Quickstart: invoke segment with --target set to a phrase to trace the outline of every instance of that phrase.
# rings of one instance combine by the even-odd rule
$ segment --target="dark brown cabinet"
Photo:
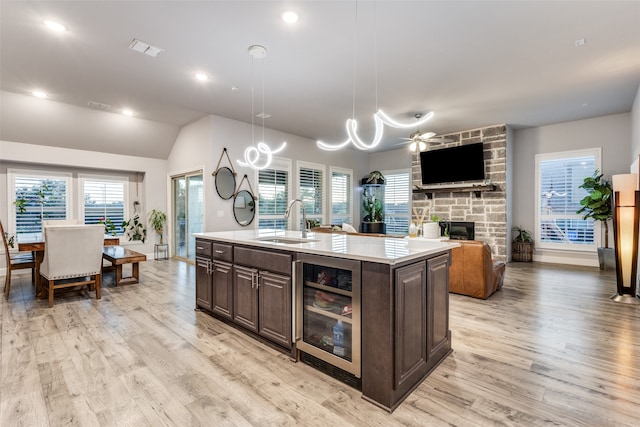
[[[258,332],[258,290],[257,286],[258,270],[253,268],[235,265],[233,268],[233,291],[234,308],[233,321],[254,332]]]
[[[363,397],[388,410],[393,410],[451,351],[451,337],[448,321],[448,291],[449,253],[429,257],[396,267],[373,263],[362,263],[362,282],[368,284],[362,287],[362,387]]]
[[[394,383],[396,388],[400,388],[406,383],[413,383],[425,374],[427,369],[428,349],[427,350],[429,322],[425,308],[427,304],[427,269],[425,261],[404,267],[395,270],[395,333],[396,337],[395,354],[395,374]]]
[[[261,250],[214,241],[197,239],[196,246],[198,257],[196,261],[196,305],[213,313],[218,317],[230,320],[248,330],[260,335],[273,342],[288,349],[292,349],[292,255],[287,253]]]
[[[213,287],[212,304],[212,311],[221,316],[230,320],[233,319],[233,266],[231,263],[220,261],[214,261],[212,269],[212,283]]]
[[[291,292],[292,284],[291,277],[272,273],[265,271],[259,271],[259,334],[285,347],[291,347],[291,303]]]
[[[211,265],[212,243],[201,239],[196,239],[196,307],[211,310],[212,304],[212,282]]]

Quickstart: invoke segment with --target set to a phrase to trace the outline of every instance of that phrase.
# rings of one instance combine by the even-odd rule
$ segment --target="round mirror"
[[[236,186],[236,182],[234,173],[227,167],[221,167],[216,171],[215,180],[215,184],[216,190],[219,196],[224,200],[227,200],[234,196]]]
[[[255,200],[253,196],[249,191],[245,190],[241,190],[235,195],[234,199],[233,210],[235,219],[238,224],[242,226],[246,226],[250,224],[253,220],[255,215]]]

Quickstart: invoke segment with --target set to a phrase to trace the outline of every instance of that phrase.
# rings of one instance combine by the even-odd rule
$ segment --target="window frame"
[[[115,175],[111,176],[107,175],[91,174],[78,174],[78,219],[82,220],[86,225],[84,195],[85,181],[108,182],[115,182],[122,183],[123,187],[123,220],[127,220],[130,218],[129,205],[129,192],[130,182],[128,177],[123,175]],[[125,231],[124,229],[116,236],[123,236]],[[115,228],[119,228],[119,223]]]
[[[296,194],[298,199],[302,200],[301,189],[302,189],[301,182],[301,172],[303,168],[320,172],[322,176],[320,181],[322,186],[320,193],[322,195],[321,206],[321,214],[315,214],[306,212],[306,216],[307,220],[312,219],[320,220],[319,221],[321,225],[326,223],[327,213],[327,189],[329,188],[327,185],[327,179],[326,166],[327,165],[302,161],[296,161]],[[289,219],[293,221],[294,224],[301,224],[301,220],[299,210],[294,210],[293,214]]]
[[[347,215],[342,215],[343,218],[348,218],[348,221],[342,221],[353,226],[354,217],[353,202],[354,175],[352,169],[341,168],[333,166],[329,166],[329,173],[328,177],[329,183],[329,195],[330,205],[328,211],[328,215],[330,219],[330,224],[334,225],[338,225],[333,213],[333,197],[334,193],[333,180],[333,174],[336,173],[348,175],[350,183],[347,186],[346,192],[348,199],[347,205],[348,211]]]
[[[70,172],[65,172],[36,169],[7,168],[7,206],[9,222],[6,232],[17,235],[17,210],[14,203],[16,199],[16,177],[47,179],[60,179],[65,181],[65,217],[68,219],[74,217],[73,204],[74,197],[73,188],[73,174]]]
[[[541,249],[578,252],[596,252],[597,248],[601,246],[602,234],[601,230],[602,226],[595,221],[593,230],[594,240],[593,244],[558,243],[550,242],[542,242],[540,227],[543,217],[541,213],[541,162],[546,161],[577,158],[580,157],[594,157],[594,170],[602,171],[601,158],[602,160],[602,147],[572,150],[560,152],[536,154],[534,170],[535,174],[535,196],[534,236],[537,248]],[[568,218],[582,219],[582,215],[576,214],[574,215],[564,215]]]
[[[283,171],[287,173],[287,194],[289,195],[293,194],[292,187],[293,180],[292,173],[292,162],[290,159],[274,157],[270,166],[262,171],[271,170]],[[259,176],[261,171],[257,171],[254,175],[254,182],[257,193],[254,196],[256,197],[257,201],[256,217],[254,221],[254,227],[257,229],[267,229],[260,226],[260,220],[277,220],[284,219],[284,212],[281,214],[262,214],[260,211],[260,202],[259,204],[260,189]],[[285,222],[285,230],[288,226],[288,222]]]
[[[386,234],[395,235],[399,235],[408,234],[408,227],[411,223],[412,189],[412,172],[411,168],[402,168],[404,169],[385,170],[381,170],[381,172],[385,178],[385,202],[384,219]],[[390,215],[385,205],[388,203],[387,193],[388,177],[392,175],[406,175],[408,184],[407,189],[407,211],[402,214],[396,214]],[[407,230],[403,232],[398,232],[390,233],[388,228],[387,221],[389,217],[400,218],[407,218]]]

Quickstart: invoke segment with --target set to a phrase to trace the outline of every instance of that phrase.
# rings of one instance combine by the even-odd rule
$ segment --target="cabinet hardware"
[[[225,252],[226,251],[219,250],[215,250],[215,253],[220,254],[224,254]]]

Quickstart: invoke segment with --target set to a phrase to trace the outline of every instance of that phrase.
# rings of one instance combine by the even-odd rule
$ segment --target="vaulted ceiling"
[[[263,111],[271,116],[264,121],[267,127],[316,140],[340,142],[346,139],[345,119],[357,117],[362,138],[373,137],[373,114],[378,107],[399,121],[411,123],[416,112],[435,111],[435,115],[421,130],[443,133],[503,123],[519,127],[528,127],[630,111],[640,80],[640,1],[219,1],[1,1],[0,6],[0,88],[4,94],[2,119],[12,138],[17,138],[13,120],[24,112],[6,111],[15,99],[12,94],[29,95],[36,88],[50,93],[46,101],[89,109],[90,101],[112,106],[106,112],[95,111],[105,133],[124,107],[132,109],[136,119],[147,121],[137,132],[152,132],[155,146],[145,147],[145,138],[118,148],[121,153],[165,158],[179,128],[210,113],[262,126],[262,119],[251,116]],[[402,130],[386,128],[381,150],[395,149],[415,128]],[[134,38],[163,50],[155,59],[127,48]],[[267,47],[267,58],[252,60],[246,49],[255,43]],[[52,18],[67,26],[67,32],[54,35],[41,21]],[[294,9],[301,17],[295,25],[285,24],[280,17],[285,9]],[[210,76],[204,83],[193,78],[197,71]],[[90,132],[85,143],[92,149]]]

